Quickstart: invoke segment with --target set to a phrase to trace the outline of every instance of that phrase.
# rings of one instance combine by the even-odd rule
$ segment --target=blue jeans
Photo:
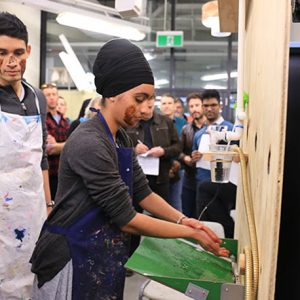
[[[179,173],[180,179],[177,181],[173,183],[170,183],[169,194],[169,204],[175,208],[180,211],[182,211],[182,201],[181,196],[182,192],[183,176],[184,170],[180,170]]]
[[[196,179],[197,183],[200,183],[206,181],[211,181],[211,170],[209,170],[201,168],[196,168]]]

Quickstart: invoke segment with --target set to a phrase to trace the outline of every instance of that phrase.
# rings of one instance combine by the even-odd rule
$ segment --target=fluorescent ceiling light
[[[216,73],[218,74],[206,75],[205,75],[200,78],[202,81],[206,81],[223,80],[228,79],[228,74],[226,73]],[[233,78],[237,78],[237,71],[234,71],[230,73],[230,77]]]
[[[210,84],[208,84],[204,86],[204,89],[226,89],[226,87],[225,86]]]
[[[157,79],[159,80],[155,80],[155,85],[159,85],[159,86],[168,84],[169,82],[169,80],[165,79]]]
[[[66,51],[67,52],[60,52],[59,55],[64,65],[71,77],[76,87],[79,91],[91,91],[95,90],[95,87],[90,73],[86,73],[71,46],[66,38],[62,33],[59,37]]]
[[[156,58],[156,55],[149,53],[144,53],[144,55],[147,61],[154,60],[152,59]]]
[[[89,31],[108,35],[118,37],[125,38],[130,40],[139,41],[144,39],[146,35],[145,33],[133,27],[128,25],[124,21],[122,25],[118,19],[116,19],[99,15],[99,17],[94,17],[68,12],[63,12],[58,15],[56,19],[57,22],[62,25],[73,27],[80,29]]]
[[[231,35],[231,33],[229,32],[221,32],[217,30],[214,30],[212,27],[211,31],[211,35],[215,37],[227,37]]]

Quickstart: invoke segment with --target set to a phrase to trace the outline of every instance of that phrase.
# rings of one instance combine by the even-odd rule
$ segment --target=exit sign
[[[156,47],[183,47],[183,31],[157,31],[156,38]]]

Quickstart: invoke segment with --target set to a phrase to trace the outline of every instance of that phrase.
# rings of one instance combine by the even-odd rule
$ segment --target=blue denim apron
[[[123,294],[125,278],[125,272],[124,265],[128,258],[130,239],[129,235],[121,231],[119,227],[111,223],[109,219],[101,212],[100,208],[93,208],[83,215],[75,222],[67,227],[63,228],[55,225],[45,224],[44,228],[51,232],[64,235],[68,242],[73,268],[73,277],[72,300],[94,300],[98,299],[103,300],[119,300],[123,299]],[[132,196],[132,158],[133,152],[132,148],[120,148],[116,146],[118,156],[119,172],[122,179],[128,187]],[[113,144],[115,145],[111,132],[102,114],[99,111],[98,115],[105,128],[107,134]]]

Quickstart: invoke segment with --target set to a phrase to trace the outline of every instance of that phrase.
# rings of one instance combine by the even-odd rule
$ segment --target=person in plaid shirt
[[[57,187],[58,181],[58,171],[60,155],[67,137],[67,133],[70,127],[69,122],[65,119],[61,113],[57,111],[57,107],[59,98],[57,88],[55,84],[51,83],[52,84],[43,84],[41,88],[46,98],[48,110],[46,120],[46,124],[48,133],[47,144],[47,148],[49,167],[49,178],[51,194],[52,199],[54,199],[56,194]]]

